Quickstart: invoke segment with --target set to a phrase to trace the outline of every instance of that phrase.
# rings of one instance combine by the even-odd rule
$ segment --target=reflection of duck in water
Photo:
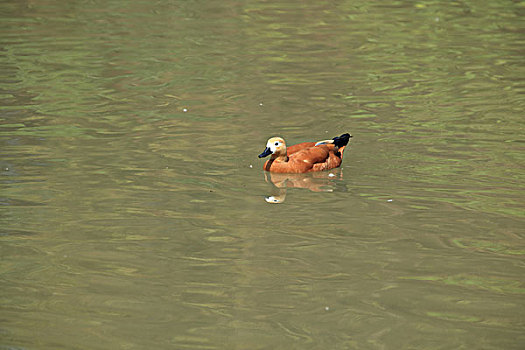
[[[338,169],[330,172],[317,172],[304,174],[284,173],[265,173],[265,178],[266,182],[273,184],[275,187],[272,195],[264,198],[268,203],[281,203],[285,201],[287,190],[289,188],[305,188],[315,192],[331,192],[338,191],[345,192],[347,189],[344,183],[340,181],[343,177],[342,169]]]
[[[265,173],[265,180],[280,189],[293,188],[306,188],[314,192],[333,192],[334,179],[342,179],[342,170],[337,171],[329,172],[320,172],[309,174]]]
[[[342,161],[343,152],[351,137],[351,135],[347,133],[329,140],[324,140],[316,143],[312,142],[307,142],[287,147],[284,140],[278,137],[273,137],[268,140],[265,150],[259,156],[259,158],[265,157],[271,154],[271,158],[264,163],[264,170],[276,173],[302,173],[313,172],[332,169],[340,166]]]

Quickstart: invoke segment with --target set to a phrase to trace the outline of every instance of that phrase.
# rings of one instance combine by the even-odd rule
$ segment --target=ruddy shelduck
[[[287,147],[283,138],[277,137],[273,137],[268,140],[265,150],[259,155],[259,158],[265,157],[271,154],[271,158],[265,162],[263,169],[267,171],[278,173],[303,173],[327,170],[340,167],[344,150],[349,141],[352,136],[347,133],[329,140],[325,140],[317,142],[306,142]]]

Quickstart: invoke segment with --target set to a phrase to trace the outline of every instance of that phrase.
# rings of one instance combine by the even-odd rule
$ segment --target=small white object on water
[[[327,176],[332,177],[334,177],[336,175],[332,173],[328,173],[330,174]]]
[[[252,168],[253,168],[253,165],[250,164],[249,167]]]
[[[329,311],[329,307],[327,305],[325,308],[325,311]]]
[[[6,167],[5,170],[8,171],[10,169]]]
[[[388,199],[387,202],[392,202],[394,200],[392,199]]]
[[[263,106],[263,103],[259,103],[259,106]]]
[[[183,112],[187,112],[189,110],[187,108],[183,108]]]

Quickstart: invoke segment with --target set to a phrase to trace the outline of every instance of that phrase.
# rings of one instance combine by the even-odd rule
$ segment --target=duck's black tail
[[[335,146],[339,148],[347,145],[349,141],[349,140],[352,136],[348,133],[345,133],[340,136],[336,137],[333,138],[334,144]]]

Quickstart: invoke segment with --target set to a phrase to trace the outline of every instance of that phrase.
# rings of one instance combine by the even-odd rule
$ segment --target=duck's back
[[[293,164],[298,164],[303,163],[309,166],[306,172],[322,171],[338,167],[342,163],[341,153],[337,152],[333,144],[314,146],[315,142],[311,147],[306,148],[296,152],[290,156],[289,162]]]
[[[287,147],[287,152],[288,156],[302,150],[304,150],[308,148],[313,147],[315,146],[315,142],[303,142],[305,143],[301,143],[297,144]]]

